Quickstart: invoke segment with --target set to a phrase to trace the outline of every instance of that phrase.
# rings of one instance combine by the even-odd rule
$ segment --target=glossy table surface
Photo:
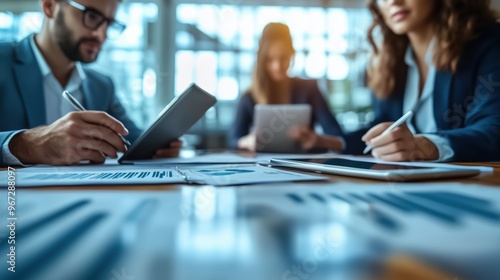
[[[494,173],[484,173],[477,177],[403,184],[329,175],[329,182],[268,184],[234,187],[195,186],[189,185],[54,187],[17,189],[16,274],[7,272],[3,258],[0,279],[107,279],[175,279],[357,279],[495,279],[500,273],[500,188],[500,163],[468,163],[464,165],[486,165],[495,167]],[[2,195],[0,219],[6,221],[7,213],[6,195]],[[0,255],[6,258],[9,248],[1,237]]]

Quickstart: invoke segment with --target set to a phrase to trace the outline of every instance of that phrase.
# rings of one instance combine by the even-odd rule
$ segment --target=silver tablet
[[[255,123],[254,128],[256,135],[256,152],[281,153],[300,153],[302,150],[299,143],[288,136],[289,130],[296,125],[300,125],[309,126],[311,121],[311,106],[307,104],[299,104],[295,105],[256,105],[254,109]]]
[[[442,179],[456,177],[466,177],[478,175],[481,171],[473,169],[429,167],[413,166],[408,164],[386,163],[378,163],[338,158],[315,158],[313,159],[271,159],[270,164],[271,165],[324,173],[373,179],[391,181],[412,181],[432,179]]]
[[[160,114],[158,118],[133,144],[123,156],[119,159],[119,163],[134,163],[129,161],[135,160],[150,159],[158,149],[164,147],[167,143],[180,137],[188,131],[206,112],[210,108],[216,103],[216,98],[193,83],[180,95],[171,101]]]

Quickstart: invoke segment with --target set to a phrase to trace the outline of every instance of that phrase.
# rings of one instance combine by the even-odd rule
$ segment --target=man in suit
[[[43,164],[60,165],[75,164],[83,160],[99,163],[104,162],[105,156],[116,158],[118,152],[126,152],[126,147],[120,138],[121,134],[133,143],[142,132],[129,118],[121,104],[115,96],[113,83],[110,78],[81,65],[96,61],[102,45],[108,37],[116,38],[126,27],[114,19],[115,13],[121,0],[41,0],[42,8],[45,18],[41,32],[30,36],[18,43],[0,43],[0,130],[0,166],[24,164]],[[180,141],[174,141],[156,152],[156,157],[170,157],[177,156],[181,145]],[[76,112],[62,96],[62,90],[69,90],[89,111]]]

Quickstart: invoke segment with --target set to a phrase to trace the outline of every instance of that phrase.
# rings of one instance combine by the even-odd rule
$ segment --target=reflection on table
[[[210,186],[200,187],[182,187],[176,192],[44,191],[19,190],[18,215],[20,219],[17,230],[17,270],[16,275],[0,270],[1,279],[187,279],[456,279],[491,279],[500,274],[500,267],[496,264],[500,258],[500,189],[452,184],[428,185],[405,184],[379,185],[372,184],[356,185],[336,182],[322,185],[280,185],[216,188]],[[0,250],[4,256],[8,253],[6,243],[2,243]]]

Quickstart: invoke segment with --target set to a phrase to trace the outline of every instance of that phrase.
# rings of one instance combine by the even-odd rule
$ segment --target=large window
[[[370,118],[370,94],[363,84],[368,51],[365,37],[370,18],[368,11],[364,9],[350,9],[330,7],[299,7],[226,5],[181,3],[176,8],[177,26],[176,39],[175,88],[177,94],[194,81],[216,96],[219,100],[215,111],[208,115],[205,124],[212,131],[220,130],[224,132],[231,124],[234,117],[237,99],[250,85],[259,38],[263,27],[270,22],[281,22],[289,24],[297,52],[290,74],[298,77],[318,79],[327,99],[340,122],[348,130],[356,129]]]
[[[193,0],[159,0],[155,1],[126,2],[120,6],[117,18],[127,23],[127,30],[117,41],[107,41],[97,62],[89,66],[109,75],[114,79],[117,93],[133,120],[141,127],[145,127],[153,121],[160,108],[194,81],[216,96],[219,102],[191,132],[206,138],[217,136],[215,142],[207,143],[207,139],[198,139],[207,147],[224,147],[223,136],[233,121],[237,101],[250,84],[260,34],[267,22],[281,22],[289,24],[297,52],[290,74],[294,76],[317,79],[331,107],[341,124],[348,130],[355,129],[370,119],[370,94],[363,83],[368,51],[365,37],[370,18],[368,11],[363,8],[340,8],[331,6],[330,1],[317,1],[327,6],[311,7],[311,1],[304,0],[304,7],[270,6],[269,1],[205,1],[202,5]],[[40,29],[44,18],[36,6],[30,11],[0,12],[0,40],[19,40]],[[300,1],[293,1],[296,6]]]

